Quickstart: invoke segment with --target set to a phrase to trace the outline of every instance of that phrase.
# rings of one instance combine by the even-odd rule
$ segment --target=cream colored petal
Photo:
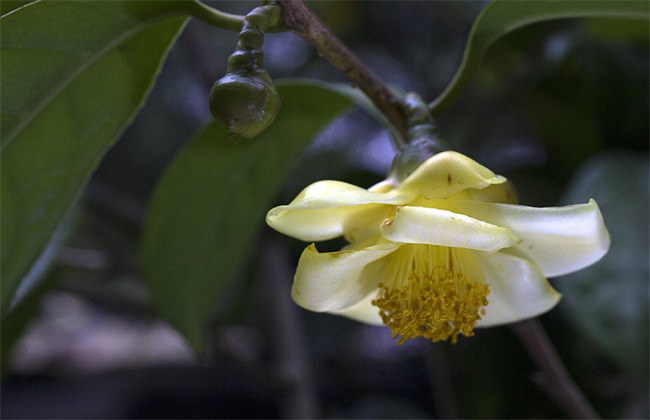
[[[335,312],[335,313],[357,321],[372,325],[384,325],[379,314],[379,308],[373,305],[372,304],[372,300],[376,298],[377,291],[374,291],[357,303],[351,306]]]
[[[508,181],[501,184],[494,184],[480,190],[474,189],[468,189],[464,191],[469,195],[467,199],[495,203],[518,204],[518,194],[512,182]],[[453,200],[453,197],[449,198]]]
[[[587,204],[559,207],[537,208],[524,206],[501,204],[484,203],[473,201],[453,201],[452,206],[459,212],[489,223],[509,228],[522,242],[515,247],[524,253],[538,265],[546,276],[551,277],[562,275],[579,270],[598,261],[607,253],[610,243],[610,238],[599,209],[593,199]]]
[[[440,209],[422,207],[405,206],[398,207],[394,219],[387,219],[382,223],[381,232],[384,237],[394,242],[427,244],[458,248],[463,248],[493,252],[503,248],[510,247],[518,243],[518,238],[508,229],[480,221],[467,216]]]
[[[394,215],[396,207],[389,205],[366,205],[357,207],[357,211],[352,212],[345,217],[343,224],[343,228],[344,238],[350,243],[356,243],[363,242],[379,234],[379,231],[382,221]]]
[[[553,289],[537,266],[523,257],[507,252],[502,252],[491,254],[480,252],[479,258],[485,278],[490,287],[490,293],[488,297],[488,304],[485,308],[486,313],[481,320],[477,323],[477,327],[486,327],[515,322],[540,315],[554,307],[560,299],[562,295]]]
[[[396,187],[393,181],[394,180],[386,179],[368,188],[368,191],[373,192],[380,193],[384,193],[389,192],[395,189],[396,189]]]
[[[301,256],[297,269],[292,290],[292,297],[296,303],[306,309],[317,312],[334,312],[350,306],[360,301],[376,288],[380,280],[377,276],[367,274],[366,267],[373,262],[377,262],[399,248],[399,244],[386,243],[357,250],[350,250],[328,253],[319,253],[314,244],[307,247]]]
[[[348,219],[361,212],[366,212],[366,223],[372,222],[371,216],[378,207],[395,205],[407,203],[413,199],[416,194],[408,193],[403,193],[396,190],[385,193],[372,192],[353,185],[337,181],[321,181],[311,185],[303,190],[289,205],[275,207],[268,212],[266,220],[269,225],[280,232],[304,241],[318,241],[330,239],[342,235],[345,231]],[[376,223],[381,222],[383,216],[378,216]],[[385,215],[387,210],[380,209],[380,214]]]
[[[459,153],[447,151],[435,155],[427,160],[402,182],[398,189],[404,192],[414,192],[428,198],[446,198],[467,188],[482,189],[494,184],[501,184],[507,180],[503,177],[495,174],[490,170],[471,159]]]

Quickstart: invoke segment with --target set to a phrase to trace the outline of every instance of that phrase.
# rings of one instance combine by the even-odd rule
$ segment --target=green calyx
[[[422,163],[437,153],[452,149],[449,145],[438,137],[436,131],[434,122],[428,110],[426,103],[416,93],[410,93],[406,95],[404,102],[404,107],[408,122],[408,141],[405,145],[401,146],[392,163],[389,171],[388,178],[399,184],[418,168]]]
[[[276,5],[265,5],[255,9],[245,17],[240,33],[236,51],[229,57],[227,74],[216,82],[211,89],[209,98],[211,111],[214,117],[226,125],[231,132],[249,138],[255,137],[270,125],[278,114],[280,107],[280,98],[271,78],[268,73],[263,67],[263,55],[262,48],[264,32],[278,25],[280,21],[280,8]]]

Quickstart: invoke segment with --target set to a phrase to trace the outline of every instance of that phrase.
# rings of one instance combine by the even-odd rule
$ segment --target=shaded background
[[[179,334],[156,316],[144,283],[138,256],[141,230],[151,192],[170,159],[210,116],[206,97],[212,83],[225,73],[226,60],[237,41],[237,34],[192,21],[173,48],[146,106],[100,166],[78,208],[74,231],[40,288],[29,299],[33,304],[14,312],[3,325],[2,416],[43,418],[286,417],[307,412],[327,418],[562,418],[565,414],[542,392],[546,385],[509,327],[488,328],[454,345],[416,340],[397,347],[386,328],[369,327],[334,316],[309,313],[292,304],[288,294],[293,269],[305,244],[262,230],[255,254],[222,301],[217,303],[206,354],[198,361]],[[565,295],[559,306],[541,319],[574,378],[603,417],[648,418],[648,101],[648,22],[601,19],[554,21],[515,31],[496,44],[460,100],[438,120],[440,134],[462,152],[514,181],[523,205],[546,206],[584,202],[593,197],[598,201],[613,239],[610,254],[592,268],[551,281]],[[322,18],[383,80],[433,99],[450,80],[459,63],[467,33],[485,2],[316,2],[311,5]],[[383,178],[394,153],[387,132],[362,111],[353,111],[323,132],[296,165],[277,204],[289,202],[305,185],[320,179],[337,179],[367,187]],[[345,82],[344,78],[303,41],[289,33],[267,35],[265,41],[266,65],[273,78],[304,77]],[[213,3],[223,11],[245,14],[257,3]],[[333,251],[344,244],[333,240],[318,248]]]

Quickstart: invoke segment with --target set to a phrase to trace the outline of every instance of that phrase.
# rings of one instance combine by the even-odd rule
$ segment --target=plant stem
[[[181,2],[188,8],[187,12],[193,16],[209,24],[233,31],[238,32],[241,30],[244,20],[244,16],[225,13],[204,4],[198,1]]]
[[[459,419],[458,403],[454,389],[453,377],[450,371],[450,364],[447,355],[442,347],[440,343],[428,343],[424,348],[424,357],[434,405],[435,409],[434,413],[436,418],[443,419]]]
[[[370,98],[379,109],[383,112],[405,139],[407,134],[407,122],[400,100],[390,91],[385,83],[352,52],[306,5],[303,0],[279,0],[282,7],[283,20],[287,27],[307,41],[323,55],[332,65],[343,73]]]
[[[595,419],[600,418],[597,413],[568,373],[565,366],[539,320],[535,318],[517,323],[512,325],[512,328],[528,352],[531,358],[544,375],[541,386],[557,404],[564,408],[572,418],[589,419]]]
[[[259,276],[266,288],[265,299],[269,304],[270,315],[268,322],[275,364],[274,372],[279,383],[277,390],[281,398],[281,410],[282,418],[319,418],[318,395],[312,366],[309,361],[307,343],[303,333],[298,307],[290,300],[291,280],[293,276],[293,264],[288,250],[276,232],[270,232],[268,228],[262,236],[259,256],[260,266]]]

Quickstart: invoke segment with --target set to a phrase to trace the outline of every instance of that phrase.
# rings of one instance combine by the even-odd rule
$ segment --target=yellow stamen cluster
[[[485,311],[483,307],[488,304],[489,286],[481,282],[471,282],[463,274],[438,265],[428,274],[416,274],[412,272],[399,287],[389,287],[380,283],[380,294],[372,303],[380,309],[380,315],[384,324],[391,328],[394,338],[399,338],[398,344],[402,344],[407,340],[421,336],[433,341],[445,341],[451,337],[451,343],[456,344],[459,333],[469,337],[474,335],[474,327]]]

